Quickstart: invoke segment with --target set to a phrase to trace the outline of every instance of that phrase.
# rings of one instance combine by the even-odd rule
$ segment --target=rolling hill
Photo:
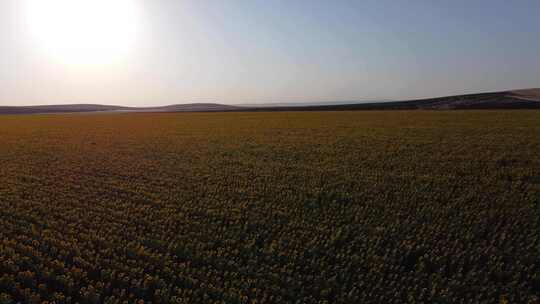
[[[213,112],[240,111],[335,111],[358,110],[456,110],[479,109],[540,109],[540,88],[530,89],[461,95],[404,101],[377,102],[363,103],[353,103],[317,105],[284,105],[236,106],[213,103],[201,103],[179,104],[155,107],[130,107],[106,105],[88,104],[54,105],[32,106],[0,106],[0,114],[25,114],[58,113],[105,112]]]
[[[218,112],[232,111],[244,109],[240,107],[227,105],[208,103],[193,103],[189,104],[182,104],[154,107],[129,107],[108,105],[88,104],[53,105],[33,106],[0,106],[0,114],[32,114],[57,113],[110,112],[142,112],[146,113],[151,112],[205,112],[220,111]]]
[[[291,111],[293,110],[302,111],[308,110],[313,111],[320,111],[331,110],[335,111],[346,110],[446,110],[489,109],[540,109],[540,89],[527,89],[525,90],[505,91],[499,92],[471,94],[403,101],[364,103],[333,105],[325,105],[302,107],[303,106],[283,107],[275,107],[256,110]]]

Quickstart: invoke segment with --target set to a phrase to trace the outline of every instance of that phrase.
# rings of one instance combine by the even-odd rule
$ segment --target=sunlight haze
[[[515,1],[389,1],[230,1],[56,0],[0,0],[0,105],[20,105],[86,103],[144,106],[197,102],[216,102],[225,104],[339,101],[404,99],[498,90],[540,87],[540,27],[537,20],[540,2],[523,0]]]

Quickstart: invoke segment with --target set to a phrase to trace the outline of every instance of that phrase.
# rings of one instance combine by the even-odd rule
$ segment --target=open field
[[[540,295],[540,111],[515,111],[432,111],[112,114],[0,116],[0,303],[55,301],[59,303],[132,303],[139,299],[154,303],[505,303],[538,303]]]

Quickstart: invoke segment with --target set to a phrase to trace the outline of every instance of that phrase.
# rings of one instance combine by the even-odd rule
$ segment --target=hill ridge
[[[527,89],[482,93],[478,93],[399,101],[392,101],[361,103],[354,103],[319,105],[297,105],[289,106],[285,105],[273,106],[264,105],[256,106],[240,106],[215,103],[197,103],[175,104],[163,106],[133,107],[98,104],[75,104],[53,105],[19,106],[0,106],[0,114],[32,114],[110,112],[126,112],[139,113],[158,112],[162,113],[173,112],[216,112],[239,111],[333,111],[356,110],[448,110],[471,109],[540,109],[540,88]]]

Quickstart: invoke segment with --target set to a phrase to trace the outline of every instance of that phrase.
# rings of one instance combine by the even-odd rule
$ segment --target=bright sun
[[[25,11],[27,15],[27,22],[32,34],[46,52],[65,63],[72,64],[105,64],[114,62],[123,58],[132,50],[136,41],[138,28],[140,20],[139,9],[134,0],[25,0]]]

